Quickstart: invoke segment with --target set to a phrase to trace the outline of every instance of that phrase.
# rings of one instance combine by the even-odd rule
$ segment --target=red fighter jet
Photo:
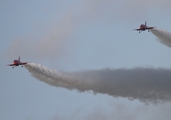
[[[139,29],[133,29],[139,31],[139,33],[143,31],[148,30],[149,33],[149,30],[154,28],[156,27],[151,27],[147,26],[147,24],[145,20],[145,24],[141,24]]]
[[[14,60],[12,64],[8,64],[7,66],[12,66],[12,68],[13,68],[20,65],[23,67],[23,65],[29,63],[27,62],[22,62],[20,61],[20,57],[18,57],[18,60]]]

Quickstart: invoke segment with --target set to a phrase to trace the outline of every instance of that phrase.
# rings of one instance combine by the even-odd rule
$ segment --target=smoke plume
[[[161,101],[170,101],[171,99],[171,86],[170,88],[171,82],[171,71],[170,69],[156,68],[144,68],[122,69],[108,69],[94,70],[75,72],[62,72],[51,69],[48,68],[39,64],[32,63],[28,63],[25,67],[30,72],[32,76],[44,82],[53,86],[60,87],[62,87],[70,90],[75,89],[76,89],[81,92],[88,91],[92,91],[95,93],[107,94],[112,96],[115,97],[122,97],[127,98],[132,100],[134,99],[138,99],[142,101],[150,101],[154,102]]]
[[[153,33],[157,38],[158,36],[158,40],[165,45],[169,47],[171,47],[171,33],[168,32],[168,31],[157,28],[155,28],[150,31]]]

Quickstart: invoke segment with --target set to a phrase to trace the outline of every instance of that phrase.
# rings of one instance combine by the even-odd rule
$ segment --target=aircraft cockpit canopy
[[[18,60],[14,60],[14,62],[18,62]]]

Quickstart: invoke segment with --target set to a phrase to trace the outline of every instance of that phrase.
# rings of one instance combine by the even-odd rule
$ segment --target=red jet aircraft
[[[22,62],[20,61],[20,57],[18,57],[18,60],[14,60],[12,64],[8,64],[7,66],[12,66],[12,68],[13,68],[20,65],[23,67],[23,65],[29,63],[27,62]]]
[[[147,26],[146,22],[145,20],[145,24],[141,24],[139,29],[133,29],[139,31],[139,33],[142,31],[148,30],[149,33],[149,30],[154,28],[156,27],[151,27]]]

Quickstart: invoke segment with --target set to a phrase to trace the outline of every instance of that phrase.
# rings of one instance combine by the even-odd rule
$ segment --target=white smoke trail
[[[164,44],[168,46],[169,47],[171,47],[171,33],[168,32],[168,31],[157,28],[155,28],[150,31],[153,33],[157,38],[158,36],[159,41]]]
[[[62,87],[66,88],[70,90],[75,89],[79,90],[80,92],[92,90],[94,93],[98,93],[107,94],[116,97],[125,97],[129,99],[138,99],[144,101],[150,101],[154,102],[161,101],[170,101],[171,99],[171,86],[170,88],[171,82],[171,70],[169,69],[163,69],[145,68],[123,69],[110,69],[94,70],[77,72],[69,73],[59,72],[55,70],[50,69],[41,65],[38,65],[34,63],[29,63],[24,67],[30,72],[32,76],[44,82],[53,86]]]

